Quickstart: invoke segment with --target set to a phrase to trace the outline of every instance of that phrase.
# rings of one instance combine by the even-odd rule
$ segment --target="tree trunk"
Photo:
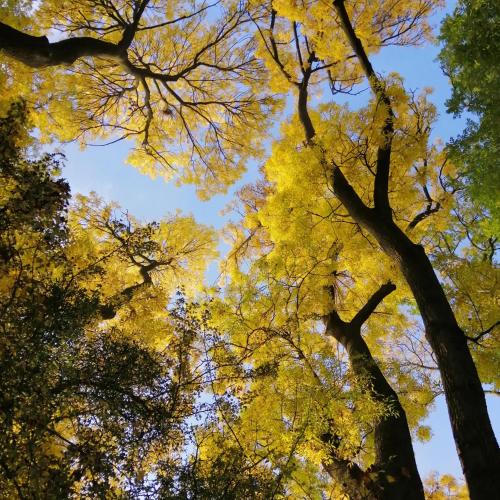
[[[364,48],[353,27],[343,0],[333,0],[340,25],[353,49],[379,103],[387,108],[387,117],[381,129],[385,140],[378,149],[374,191],[374,208],[367,207],[349,183],[338,166],[334,165],[332,174],[334,192],[356,222],[366,229],[375,237],[386,253],[397,261],[412,291],[421,313],[426,332],[426,337],[434,352],[441,375],[454,437],[462,467],[472,499],[485,500],[497,498],[500,491],[499,452],[497,443],[488,414],[483,389],[464,334],[459,327],[454,314],[429,260],[422,247],[413,243],[393,221],[389,198],[389,175],[391,164],[391,149],[394,130],[391,102],[383,84],[375,73]]]
[[[425,327],[426,337],[435,355],[439,367],[446,398],[449,415],[460,461],[470,492],[471,498],[488,500],[498,497],[500,490],[500,469],[498,445],[489,418],[483,389],[464,334],[458,325],[455,316],[426,254],[422,246],[414,244],[394,224],[393,234],[400,233],[395,239],[404,241],[404,245],[394,245],[392,253],[396,258],[417,302]]]
[[[382,500],[424,500],[424,494],[423,487],[416,464],[410,433],[405,412],[396,394],[378,366],[361,334],[361,326],[382,299],[396,288],[391,284],[386,284],[368,301],[366,306],[360,311],[350,323],[346,323],[340,319],[336,312],[332,312],[327,318],[327,334],[332,336],[343,345],[349,356],[350,364],[354,374],[364,378],[368,377],[370,386],[369,390],[370,396],[391,408],[391,414],[383,418],[376,424],[374,436],[375,446],[375,462],[368,472],[372,478],[375,474],[376,478],[370,489],[373,497]]]
[[[368,230],[376,239],[386,253],[396,260],[412,291],[420,311],[425,328],[425,335],[436,357],[443,384],[453,433],[459,457],[472,500],[489,500],[497,497],[500,490],[499,459],[499,452],[497,443],[488,414],[484,392],[464,334],[458,325],[456,319],[442,287],[422,246],[414,243],[407,236],[394,222],[391,217],[386,217],[364,205],[347,181],[339,168],[334,168],[333,175],[334,191],[355,221]]]

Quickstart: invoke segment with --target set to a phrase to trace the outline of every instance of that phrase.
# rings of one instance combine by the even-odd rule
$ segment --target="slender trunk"
[[[330,314],[327,323],[327,333],[331,335],[344,346],[348,354],[352,371],[358,376],[369,379],[369,394],[376,400],[390,407],[391,413],[377,422],[374,433],[375,449],[375,461],[369,472],[371,478],[375,474],[377,479],[369,485],[372,497],[381,500],[424,500],[423,486],[418,472],[406,415],[397,395],[383,374],[361,334],[361,326],[383,297],[396,288],[389,284],[383,287],[374,296],[365,307],[368,311],[364,318],[359,319],[362,311],[349,323],[343,322],[335,311]]]
[[[380,499],[409,500],[424,500],[423,488],[416,464],[410,433],[405,412],[396,393],[385,378],[359,333],[348,351],[350,355],[352,371],[361,376],[368,376],[372,384],[371,396],[390,407],[392,414],[382,419],[375,427],[375,461],[373,469],[378,472],[378,479],[381,489]]]

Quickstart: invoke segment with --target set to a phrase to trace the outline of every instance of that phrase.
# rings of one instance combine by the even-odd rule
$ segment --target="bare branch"
[[[414,229],[417,225],[428,217],[437,212],[441,209],[441,204],[438,202],[433,208],[432,203],[428,204],[425,210],[416,215],[412,221],[407,225],[406,231],[410,231]]]
[[[494,323],[488,328],[473,337],[472,337],[465,335],[468,340],[480,345],[481,345],[480,342],[482,338],[492,332],[496,327],[500,325],[500,320],[499,320]]]
[[[149,0],[142,0],[134,9],[133,19],[131,24],[127,25],[123,33],[122,38],[118,45],[123,49],[129,48],[133,40],[138,28],[140,20],[143,14],[145,9],[149,2]]]

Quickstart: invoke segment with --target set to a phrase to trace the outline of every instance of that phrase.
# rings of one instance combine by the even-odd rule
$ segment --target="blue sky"
[[[150,179],[124,163],[130,144],[125,141],[108,147],[92,147],[80,152],[78,145],[70,144],[63,148],[67,157],[67,164],[62,174],[69,180],[73,193],[87,193],[94,191],[107,200],[117,202],[137,217],[146,220],[157,220],[178,209],[194,215],[199,222],[219,228],[228,220],[219,213],[231,199],[231,195],[239,186],[256,178],[257,166],[252,164],[244,177],[226,196],[218,195],[207,202],[202,202],[196,197],[194,188],[190,186],[177,187],[160,179]],[[392,47],[385,49],[372,60],[377,72],[383,73],[395,71],[404,76],[407,88],[418,90],[428,86],[434,88],[432,100],[439,111],[439,117],[433,135],[445,140],[459,133],[463,127],[463,120],[456,120],[446,114],[444,104],[449,94],[449,84],[435,61],[439,48],[427,45],[419,48]],[[461,472],[453,441],[443,396],[437,399],[435,410],[427,422],[433,429],[434,436],[429,443],[414,443],[419,468],[424,478],[432,469],[461,476]],[[490,413],[497,436],[500,432],[500,398],[492,396],[487,398]],[[432,21],[437,26],[442,16],[442,11]],[[455,2],[449,2],[445,11],[451,11]]]

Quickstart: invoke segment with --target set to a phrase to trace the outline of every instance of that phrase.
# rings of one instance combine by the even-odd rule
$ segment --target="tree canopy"
[[[440,57],[455,86],[449,109],[477,113],[479,118],[451,148],[432,139],[437,115],[430,89],[408,90],[401,74],[379,74],[372,56],[388,47],[424,44],[433,38],[428,18],[442,4],[438,0],[298,2],[292,0],[191,2],[85,0],[79,3],[47,1],[6,3],[0,12],[0,61],[5,94],[0,102],[1,159],[0,238],[3,384],[2,423],[7,440],[1,449],[0,489],[21,498],[50,490],[56,496],[137,498],[313,498],[388,499],[465,497],[467,488],[448,476],[420,478],[412,442],[429,439],[431,432],[424,421],[437,395],[445,396],[456,446],[471,499],[492,498],[498,490],[498,448],[486,407],[484,391],[498,394],[498,280],[493,191],[477,192],[480,181],[493,167],[496,91],[489,50],[494,30],[482,32],[475,63],[485,82],[475,87],[467,49],[475,32],[491,7],[461,3],[441,31],[447,43]],[[181,213],[148,223],[94,194],[70,198],[68,184],[59,177],[61,156],[35,153],[32,146],[54,140],[108,143],[132,138],[131,162],[144,172],[195,184],[203,197],[231,187],[251,159],[263,162],[256,180],[240,189],[228,208],[231,218],[220,235]],[[220,272],[217,287],[202,284],[208,263],[218,260]],[[220,259],[216,248],[222,235],[230,248]],[[26,108],[37,131],[35,139],[29,137]],[[367,90],[365,100],[354,99],[360,90]],[[474,150],[486,161],[474,161]]]
[[[198,184],[202,193],[223,190],[241,174],[247,158],[261,150],[262,126],[275,105],[273,97],[264,94],[262,64],[254,55],[254,40],[247,27],[252,23],[247,11],[249,4],[236,2],[150,2],[146,0],[129,2],[42,2],[35,10],[34,17],[15,17],[12,25],[0,24],[1,50],[21,63],[3,73],[2,83],[15,94],[36,96],[32,103],[38,110],[34,119],[45,140],[54,136],[63,141],[78,138],[81,143],[114,141],[126,138],[136,141],[128,160],[146,173]],[[28,28],[27,32],[19,31],[36,19],[37,32]],[[48,42],[48,32],[60,33],[55,42]]]
[[[193,280],[203,272],[203,261],[213,255],[213,235],[187,218],[179,217],[156,224],[142,224],[95,199],[82,198],[70,208],[69,184],[58,177],[61,159],[55,154],[32,159],[22,143],[27,140],[25,103],[13,103],[0,122],[1,229],[0,250],[1,279],[0,298],[1,323],[0,364],[2,368],[0,414],[2,441],[0,448],[0,496],[7,498],[89,498],[93,497],[134,498],[143,495],[184,499],[218,474],[221,488],[244,488],[239,482],[252,481],[252,472],[243,475],[239,469],[224,477],[218,468],[219,452],[198,472],[184,449],[199,434],[208,433],[212,404],[198,400],[206,382],[207,361],[199,351],[204,322],[202,313],[173,293],[182,286],[187,294]],[[204,414],[207,419],[198,424],[194,419]]]

